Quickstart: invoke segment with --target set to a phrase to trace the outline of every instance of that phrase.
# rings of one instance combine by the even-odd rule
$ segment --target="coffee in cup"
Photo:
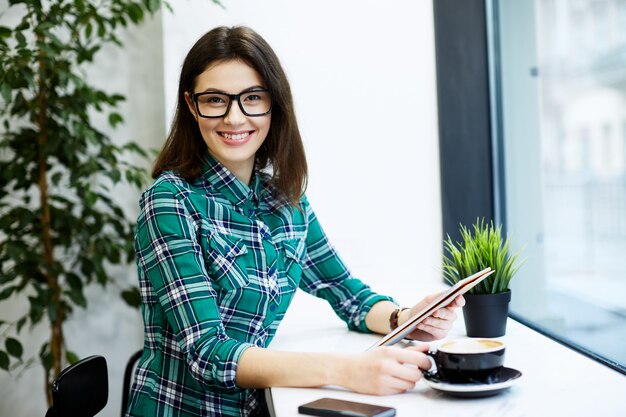
[[[477,339],[468,338],[448,341],[441,344],[438,349],[427,353],[434,361],[440,378],[455,383],[472,382],[489,383],[491,378],[503,367],[505,350],[505,344],[501,341],[490,339]],[[435,371],[429,371],[429,375],[433,375]]]

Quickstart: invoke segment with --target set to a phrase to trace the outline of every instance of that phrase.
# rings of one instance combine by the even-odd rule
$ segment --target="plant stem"
[[[45,63],[45,53],[39,50],[38,109],[38,182],[40,197],[43,254],[46,267],[44,273],[51,292],[52,306],[56,310],[54,315],[55,319],[50,323],[51,329],[50,349],[53,359],[53,374],[58,375],[61,370],[63,335],[62,331],[63,313],[60,301],[60,288],[57,277],[53,270],[54,262],[51,232],[51,220],[49,202],[47,175],[47,149],[48,137],[46,128],[47,116],[46,106]],[[46,393],[48,406],[52,406],[51,387],[51,379],[47,368],[45,372],[46,384]],[[42,43],[44,40],[42,35],[37,35],[38,43]]]

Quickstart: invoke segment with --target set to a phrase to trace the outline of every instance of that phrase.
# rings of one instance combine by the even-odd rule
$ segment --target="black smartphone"
[[[395,408],[378,405],[347,401],[338,399],[328,398],[322,398],[302,405],[298,407],[298,413],[317,416],[363,417],[391,417],[396,415]]]

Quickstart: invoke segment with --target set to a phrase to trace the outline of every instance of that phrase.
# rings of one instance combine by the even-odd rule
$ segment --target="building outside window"
[[[514,282],[513,313],[557,338],[598,356],[617,368],[626,368],[626,0],[537,0],[533,2],[492,1],[489,8],[493,26],[490,35],[491,51],[497,95],[491,106],[502,122],[493,129],[503,151],[503,172],[495,173],[504,180],[501,195],[503,211],[499,214],[512,238],[520,247],[525,246],[526,264]]]

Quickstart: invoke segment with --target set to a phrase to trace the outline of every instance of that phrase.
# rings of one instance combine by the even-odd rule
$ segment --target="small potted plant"
[[[492,268],[496,272],[465,294],[466,305],[462,308],[468,337],[497,337],[505,335],[511,293],[509,283],[522,264],[518,261],[519,253],[511,254],[509,236],[503,241],[501,232],[502,226],[494,227],[493,221],[487,224],[484,219],[477,219],[471,230],[461,224],[459,229],[462,241],[454,243],[449,235],[444,242],[444,252],[443,269],[445,281],[452,285],[462,279],[488,267]]]

